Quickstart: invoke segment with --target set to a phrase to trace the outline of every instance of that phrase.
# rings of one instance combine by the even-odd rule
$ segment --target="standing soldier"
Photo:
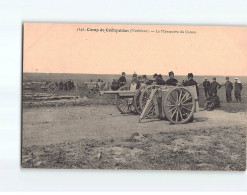
[[[126,77],[124,76],[126,76],[125,72],[122,72],[122,75],[119,79],[119,87],[121,87],[125,85],[126,83]]]
[[[183,85],[184,86],[194,86],[195,84],[196,88],[198,98],[199,96],[199,91],[197,83],[193,78],[193,73],[188,73],[188,77],[187,75],[188,79],[188,81],[185,81]]]
[[[63,82],[61,81],[60,80],[59,85],[60,90],[63,90]]]
[[[203,86],[205,94],[206,99],[209,95],[210,89],[210,83],[207,79],[207,77],[205,77],[205,81],[203,82]]]
[[[199,97],[199,91],[198,86],[196,81],[194,81],[193,77],[193,73],[188,73],[188,80],[183,83],[183,86],[196,86],[196,88],[198,99]],[[193,120],[193,115],[189,121],[190,122],[194,121]]]
[[[234,94],[237,102],[241,102],[241,96],[242,84],[238,78],[235,78],[234,90]]]
[[[215,78],[214,76],[213,81],[210,86],[210,95],[214,92],[217,96],[217,90],[221,88],[221,85],[217,82],[216,81],[216,76]]]
[[[166,85],[176,86],[178,82],[177,79],[174,78],[174,73],[175,72],[171,71],[167,74],[169,74],[169,78],[166,82]]]
[[[227,103],[232,102],[232,97],[231,93],[232,93],[233,86],[232,82],[229,81],[229,77],[226,77],[226,81],[225,85],[226,91],[226,101],[229,102]]]
[[[68,88],[69,93],[71,89],[71,80],[68,80],[67,84]]]

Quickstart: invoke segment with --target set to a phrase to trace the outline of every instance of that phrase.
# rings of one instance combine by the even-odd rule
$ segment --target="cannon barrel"
[[[109,94],[113,94],[118,95],[124,97],[134,97],[135,93],[135,91],[100,91],[100,95]]]

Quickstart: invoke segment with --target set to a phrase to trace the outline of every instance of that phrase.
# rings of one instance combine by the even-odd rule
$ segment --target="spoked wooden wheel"
[[[188,122],[191,118],[193,116],[195,104],[195,100],[191,93],[186,88],[182,87],[179,87],[172,89],[167,95],[164,102],[164,108],[165,114],[169,121],[171,121],[173,123],[180,124]]]
[[[140,110],[142,111],[146,104],[151,94],[152,89],[158,88],[160,86],[154,85],[149,85],[145,87],[140,96],[139,100]]]
[[[123,97],[122,97],[118,95],[116,95],[116,106],[119,111],[123,114],[130,113],[130,112],[134,112],[135,110],[133,104],[133,98]],[[121,87],[117,90],[120,91],[128,91],[130,90],[130,86],[126,85],[125,85]]]
[[[146,86],[147,85],[142,85],[136,92],[134,98],[134,105],[135,109],[138,114],[141,114],[142,110],[143,110],[140,105],[140,100],[139,102],[141,94],[144,90]]]

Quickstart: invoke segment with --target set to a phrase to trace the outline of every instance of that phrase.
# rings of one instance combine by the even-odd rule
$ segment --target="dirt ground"
[[[30,108],[23,108],[23,115],[22,154],[22,167],[72,168],[98,168],[121,169],[155,169],[190,170],[245,170],[246,158],[246,112],[227,112],[223,110],[206,111],[202,110],[194,115],[194,121],[190,123],[178,125],[173,125],[169,121],[154,119],[147,119],[140,123],[138,121],[140,115],[126,115],[120,114],[114,105],[87,105],[83,106],[50,107]]]

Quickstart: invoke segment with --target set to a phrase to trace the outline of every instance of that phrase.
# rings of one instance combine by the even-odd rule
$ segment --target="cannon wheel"
[[[141,108],[140,103],[140,98],[141,94],[144,90],[146,86],[147,85],[142,85],[137,91],[135,94],[134,99],[134,105],[135,109],[138,114],[141,114],[143,109]]]
[[[133,104],[133,98],[130,98],[122,97],[118,95],[116,95],[116,106],[119,111],[123,114],[126,114],[131,111],[135,111]],[[130,90],[130,86],[129,85],[125,85],[121,87],[117,90],[120,91],[128,91]],[[130,104],[131,108],[129,109],[128,110],[129,104]]]
[[[170,121],[175,124],[180,124],[188,122],[192,117],[194,112],[195,104],[195,100],[190,91],[183,87],[177,87],[168,92],[163,105],[164,105],[164,108],[165,114],[169,121]]]
[[[146,86],[144,90],[142,92],[139,99],[140,109],[142,111],[146,104],[146,103],[148,100],[150,96],[152,89],[158,88],[160,86],[156,85],[149,85],[147,86]]]

